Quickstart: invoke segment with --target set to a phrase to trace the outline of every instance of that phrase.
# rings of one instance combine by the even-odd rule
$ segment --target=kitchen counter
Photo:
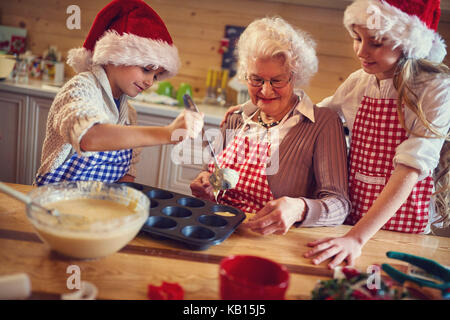
[[[287,300],[310,299],[311,292],[318,280],[332,278],[332,272],[326,268],[326,262],[316,266],[301,255],[308,250],[306,243],[319,238],[343,235],[349,230],[349,226],[309,228],[293,228],[285,235],[274,235],[264,236],[238,229],[225,241],[204,251],[191,251],[162,240],[155,240],[144,234],[139,234],[120,251],[104,258],[92,260],[80,260],[65,258],[53,252],[40,240],[26,217],[24,204],[0,192],[0,275],[26,273],[30,276],[32,284],[32,298],[43,299],[59,299],[61,294],[71,292],[67,287],[66,282],[70,274],[66,273],[67,267],[75,264],[81,268],[81,280],[88,281],[96,285],[99,290],[97,299],[147,299],[147,284],[161,285],[162,281],[179,283],[185,290],[185,300],[219,300],[219,263],[224,257],[234,254],[245,254],[261,256],[274,260],[286,266],[290,273],[290,283],[287,293]],[[356,261],[356,267],[365,272],[370,265],[388,263],[398,268],[406,264],[400,261],[388,259],[385,254],[391,250],[408,253],[432,259],[444,265],[450,265],[450,238],[379,231],[363,248],[362,256]],[[24,194],[34,187],[26,185],[8,184]]]
[[[54,98],[61,87],[38,80],[30,79],[27,84],[17,83],[11,80],[6,80],[0,81],[0,90],[4,90],[13,93],[29,95],[45,98]],[[164,116],[170,118],[174,118],[183,110],[182,107],[165,105],[140,101],[139,98],[135,99],[130,98],[130,102],[139,114]],[[228,108],[200,103],[196,101],[199,111],[205,113],[205,119],[204,117],[205,124],[213,125],[215,126],[219,125]]]

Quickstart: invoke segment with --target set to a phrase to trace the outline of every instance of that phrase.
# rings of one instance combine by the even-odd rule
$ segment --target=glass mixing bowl
[[[36,230],[40,238],[54,250],[68,257],[86,259],[103,257],[116,252],[122,248],[135,237],[149,216],[150,206],[150,201],[146,195],[140,191],[124,185],[111,184],[94,181],[80,181],[70,182],[66,181],[36,188],[28,194],[34,202],[52,209],[51,203],[59,202],[63,205],[65,200],[81,200],[74,203],[81,203],[92,200],[108,200],[125,206],[124,215],[108,216],[109,208],[103,206],[102,201],[97,201],[94,206],[89,208],[92,214],[88,218],[86,223],[72,223],[70,219],[60,219],[42,211],[35,206],[27,206],[27,217]],[[71,208],[70,214],[78,214],[73,202],[67,201]],[[97,212],[102,219],[96,218]],[[64,214],[64,209],[57,210]],[[79,214],[86,216],[86,211]]]

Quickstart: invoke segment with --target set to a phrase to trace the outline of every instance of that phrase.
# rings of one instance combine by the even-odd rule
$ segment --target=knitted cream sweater
[[[66,83],[57,94],[52,104],[48,115],[45,140],[42,151],[41,165],[36,175],[42,175],[54,170],[65,162],[76,152],[82,156],[91,156],[95,152],[83,152],[80,148],[80,142],[84,134],[94,125],[98,123],[103,123],[127,125],[135,125],[137,121],[137,114],[134,108],[128,104],[126,95],[122,95],[120,102],[120,114],[114,102],[108,78],[102,66],[94,66],[91,71],[81,73],[75,76]],[[135,164],[139,161],[140,148],[134,148],[130,167],[128,174],[132,176],[136,176]]]

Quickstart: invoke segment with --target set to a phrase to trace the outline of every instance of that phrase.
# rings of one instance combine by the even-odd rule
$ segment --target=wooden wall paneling
[[[358,61],[355,57],[344,58],[327,55],[322,55],[318,54],[319,64],[319,70],[322,70],[330,72],[345,73],[353,71],[361,67]]]
[[[321,71],[316,74],[311,80],[310,82],[310,86],[335,89],[332,85],[342,82],[354,71],[358,69],[356,67],[354,70],[347,72],[341,72],[339,73],[326,71]]]
[[[341,9],[345,9],[346,6],[352,3],[353,0],[266,0],[264,1],[271,2],[286,3],[305,6],[319,7],[332,8]]]
[[[316,42],[319,59],[319,73],[312,79],[309,93],[314,101],[319,101],[335,90],[346,76],[360,67],[352,48],[352,40],[342,23],[343,10],[350,0],[230,0],[226,1],[194,0],[154,0],[147,1],[165,22],[179,51],[182,64],[178,75],[170,80],[176,88],[181,82],[189,82],[194,90],[194,97],[201,99],[205,93],[205,79],[209,67],[220,69],[222,56],[217,52],[226,25],[234,25],[245,26],[255,19],[267,16],[280,15],[294,26],[310,33]],[[59,50],[63,50],[64,59],[69,49],[82,46],[85,38],[98,11],[107,4],[110,0],[40,0],[13,0],[0,3],[0,24],[27,27],[30,49],[37,54],[41,54],[50,45],[57,45]],[[81,10],[81,30],[67,30],[66,25],[67,14],[65,9],[72,4],[77,4]],[[450,44],[450,22],[447,5],[450,9],[449,1],[443,1],[441,5],[444,11],[438,30],[446,42]],[[75,74],[72,69],[66,66],[66,77],[71,77]],[[448,56],[444,62],[450,63]]]
[[[336,88],[325,88],[313,86],[308,87],[303,90],[311,97],[313,103],[317,103],[321,101],[325,98],[330,96],[334,94]]]
[[[51,34],[58,35],[66,37],[77,37],[83,40],[88,32],[84,30],[89,30],[90,24],[86,23],[82,25],[80,30],[76,29],[70,30],[66,27],[65,23],[66,21],[62,19],[57,19],[50,17],[32,17],[24,22],[24,16],[17,14],[11,14],[6,17],[2,18],[2,23],[8,22],[11,24],[19,26],[21,23],[25,24],[24,27],[28,29],[31,34],[35,33],[35,29],[39,31],[38,35],[39,34]]]
[[[438,26],[438,33],[440,34],[447,45],[447,55],[445,59],[444,58],[444,63],[448,66],[450,66],[450,17],[450,12],[448,13],[449,17],[449,21],[443,21],[441,20]]]

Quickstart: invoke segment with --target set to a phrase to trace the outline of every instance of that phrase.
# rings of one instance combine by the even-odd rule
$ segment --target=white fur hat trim
[[[67,62],[77,73],[90,70],[93,65],[101,65],[108,64],[146,67],[150,65],[157,67],[161,67],[166,70],[158,80],[175,76],[180,66],[180,62],[177,48],[173,45],[170,45],[166,42],[137,36],[133,34],[124,33],[122,36],[113,30],[109,30],[97,41],[93,53],[84,47],[69,50]]]
[[[346,8],[344,15],[344,24],[350,34],[354,36],[352,25],[362,25],[374,31],[374,35],[379,39],[386,37],[394,42],[394,48],[401,47],[404,53],[407,58],[420,59],[424,58],[434,62],[442,62],[446,54],[446,46],[443,40],[439,34],[430,28],[415,15],[410,15],[395,7],[383,1],[375,0],[357,0]]]

